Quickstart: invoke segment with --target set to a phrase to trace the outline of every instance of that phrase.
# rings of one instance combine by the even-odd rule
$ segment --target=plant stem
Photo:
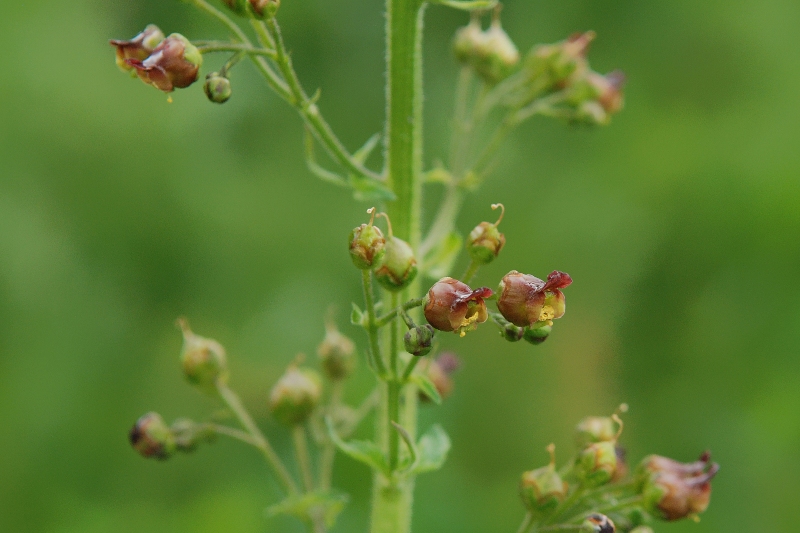
[[[413,356],[407,365],[400,379],[402,383],[406,383],[411,375],[413,371],[418,364],[422,359],[424,357],[418,356]]]
[[[225,384],[221,383],[217,383],[217,389],[222,399],[234,414],[241,424],[254,440],[255,444],[262,452],[287,493],[291,495],[298,493],[297,485],[288,470],[272,447],[267,439],[255,423],[252,418],[235,393]]]
[[[233,438],[260,449],[259,443],[249,433],[237,429],[222,425],[213,424],[209,424],[209,426],[215,433]]]
[[[314,485],[312,473],[311,460],[308,449],[305,429],[302,424],[297,424],[292,427],[292,437],[296,455],[302,476],[304,488],[306,492],[310,492],[314,490]]]
[[[198,44],[198,49],[202,54],[220,52],[242,52],[249,55],[254,55],[275,58],[276,54],[274,50],[263,48],[254,48],[245,44],[238,44],[212,41],[205,44]]]
[[[372,365],[379,377],[387,378],[387,371],[385,363],[381,354],[378,335],[378,328],[375,313],[374,293],[373,293],[371,272],[365,268],[362,272],[362,285],[364,294],[365,304],[368,316],[367,332],[369,339]]]
[[[481,264],[471,258],[471,260],[468,267],[461,280],[464,284],[469,284],[471,280],[480,268]]]
[[[319,487],[321,491],[330,491],[336,450],[335,444],[326,436],[320,455],[319,474]],[[343,384],[341,380],[337,380],[332,382],[330,399],[328,407],[328,414],[333,417],[341,406],[343,390]]]
[[[595,513],[599,513],[606,514],[629,507],[636,504],[640,503],[643,499],[641,495],[637,495],[635,496],[602,506],[593,509],[587,513],[582,513],[576,517],[572,517],[569,521],[574,522],[582,521],[588,514]]]
[[[379,404],[381,397],[381,391],[376,387],[363,401],[356,409],[351,420],[346,423],[342,429],[340,435],[344,438],[348,437],[371,411]]]
[[[397,315],[414,308],[422,306],[424,303],[424,298],[416,298],[406,302],[400,306],[395,306],[391,311],[377,319],[377,326],[382,327],[392,321]]]
[[[583,486],[579,486],[576,490],[557,506],[553,513],[544,523],[549,524],[556,522],[558,518],[580,501],[586,489]]]
[[[529,531],[533,523],[534,519],[533,513],[528,512],[524,518],[519,528],[518,529],[517,533],[525,533]]]

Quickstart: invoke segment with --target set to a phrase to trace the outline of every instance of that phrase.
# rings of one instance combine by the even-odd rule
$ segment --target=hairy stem
[[[244,428],[250,435],[254,441],[256,446],[261,450],[267,461],[285,490],[289,494],[298,494],[298,489],[296,483],[287,469],[267,439],[255,423],[237,395],[226,385],[221,383],[217,383],[217,389],[221,398],[234,414]]]
[[[372,276],[370,271],[366,269],[362,271],[362,284],[366,308],[368,316],[367,334],[369,338],[371,357],[371,362],[378,376],[385,378],[387,375],[387,369],[381,353],[378,334],[378,330],[375,312],[375,304],[372,283]]]
[[[319,490],[326,491],[330,490],[336,449],[335,445],[329,437],[325,437],[320,456],[319,473]],[[335,380],[332,384],[330,400],[328,408],[328,414],[333,417],[342,405],[343,383],[339,380]]]
[[[303,480],[304,489],[307,493],[313,491],[314,487],[312,472],[311,460],[308,448],[305,430],[304,426],[300,424],[295,424],[292,429],[292,437],[296,456]]]

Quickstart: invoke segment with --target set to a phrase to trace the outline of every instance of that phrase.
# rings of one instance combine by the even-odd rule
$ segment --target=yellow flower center
[[[458,328],[459,334],[460,337],[464,337],[467,331],[474,329],[478,319],[478,312],[473,312],[465,317]]]
[[[540,321],[544,321],[551,320],[555,317],[555,312],[553,307],[549,305],[544,305],[541,311],[540,315],[538,319]]]

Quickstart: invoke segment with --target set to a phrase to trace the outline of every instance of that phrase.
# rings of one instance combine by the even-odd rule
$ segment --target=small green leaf
[[[442,398],[433,382],[425,374],[412,374],[409,378],[410,381],[417,385],[422,393],[439,406],[442,402]]]
[[[338,435],[333,427],[333,423],[330,417],[326,417],[325,421],[330,438],[341,452],[360,462],[366,464],[375,470],[381,471],[388,477],[392,473],[382,451],[376,444],[370,441],[356,441],[344,442]]]
[[[423,473],[440,469],[444,463],[451,446],[451,442],[448,436],[441,426],[437,424],[431,427],[420,439],[417,445],[419,459],[413,473]]]
[[[447,185],[453,182],[453,177],[451,173],[442,167],[436,167],[429,171],[424,174],[424,179],[426,183],[439,183]]]
[[[375,147],[382,136],[378,133],[376,133],[367,140],[364,145],[353,154],[353,158],[360,163],[363,164],[372,152]]]
[[[350,320],[352,325],[355,325],[365,327],[365,316],[363,311],[354,303],[352,303],[352,310]]]
[[[425,274],[429,277],[437,280],[450,274],[453,265],[463,247],[463,238],[458,232],[452,232],[446,236],[441,244],[433,248],[427,253],[423,262],[425,269]]]
[[[462,1],[454,0],[435,0],[431,3],[442,5],[456,9],[468,11],[479,10],[486,10],[494,8],[498,2],[497,0],[460,0]]]
[[[324,516],[325,522],[328,528],[333,528],[337,517],[349,500],[348,495],[342,493],[332,492],[321,492],[317,491],[301,495],[290,496],[278,503],[267,508],[267,512],[270,516],[283,515],[293,516],[304,520],[310,517],[312,509],[322,507],[324,510]]]
[[[419,456],[414,442],[409,433],[399,424],[393,421],[392,420],[392,425],[399,434],[405,443],[409,451],[409,455],[407,463],[405,466],[405,470],[411,470],[416,467]]]
[[[317,163],[314,151],[314,139],[310,131],[306,128],[305,135],[305,152],[307,167],[312,173],[324,181],[340,186],[348,186],[347,180],[342,176],[324,168]]]
[[[374,179],[349,174],[349,183],[354,192],[354,197],[357,201],[372,202],[377,202],[392,201],[396,199],[396,196],[392,190],[383,183]]]

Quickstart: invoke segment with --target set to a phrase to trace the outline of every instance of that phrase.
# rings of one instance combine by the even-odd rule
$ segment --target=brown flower
[[[572,282],[571,276],[563,272],[554,271],[549,275],[546,282],[534,276],[511,270],[501,281],[498,291],[500,295],[497,306],[500,312],[507,320],[520,327],[526,327],[539,322],[546,322],[562,317],[565,311],[565,297],[559,289],[569,286]]]
[[[493,291],[485,287],[474,290],[464,283],[450,277],[446,277],[441,279],[431,287],[427,296],[424,311],[425,317],[433,327],[442,331],[452,331],[464,336],[467,332],[475,329],[479,323],[486,322],[488,315],[484,299],[492,295]]]
[[[645,458],[639,468],[639,483],[643,498],[643,505],[647,511],[666,520],[671,521],[695,515],[706,510],[710,501],[711,487],[710,482],[719,470],[719,465],[710,461],[710,454],[706,452],[695,463],[680,463],[668,458],[654,455]]]
[[[134,67],[127,63],[127,59],[140,60],[145,60],[165,38],[164,34],[157,25],[150,24],[140,33],[130,40],[109,40],[110,44],[116,47],[116,62],[119,68],[125,71],[131,71]]]
[[[143,60],[137,59],[125,59],[127,64],[136,69],[137,74],[142,81],[155,87],[165,92],[170,92],[177,88],[186,88],[197,80],[199,69],[202,64],[202,55],[199,51],[190,41],[180,34],[171,34],[156,47],[149,56]]]

